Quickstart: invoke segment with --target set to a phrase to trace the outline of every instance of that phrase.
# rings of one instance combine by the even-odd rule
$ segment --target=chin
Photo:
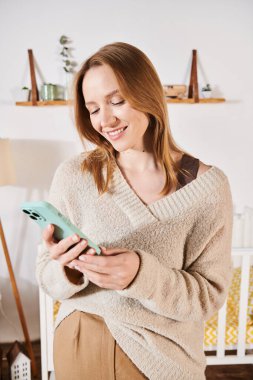
[[[131,149],[131,147],[127,145],[113,144],[110,142],[113,147],[117,152],[121,153],[126,151],[130,149]]]

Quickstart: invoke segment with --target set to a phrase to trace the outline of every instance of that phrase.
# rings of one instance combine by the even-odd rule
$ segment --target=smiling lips
[[[128,128],[126,127],[128,126],[124,127],[120,129],[115,130],[110,132],[106,132],[106,134],[111,138],[109,139],[115,140],[121,137],[124,133],[124,131]]]

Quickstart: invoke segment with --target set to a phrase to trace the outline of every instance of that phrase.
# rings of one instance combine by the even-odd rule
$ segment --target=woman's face
[[[123,152],[130,149],[139,150],[144,150],[144,135],[147,129],[149,122],[148,118],[144,113],[132,108],[128,101],[121,95],[119,83],[111,67],[107,65],[103,65],[94,67],[88,70],[83,80],[83,93],[86,106],[90,114],[90,118],[93,128],[111,143],[115,150],[119,152]]]

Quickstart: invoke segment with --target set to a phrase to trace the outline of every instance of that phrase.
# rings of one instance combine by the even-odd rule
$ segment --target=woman
[[[67,160],[57,169],[50,189],[50,201],[92,240],[102,247],[102,256],[95,255],[84,240],[75,235],[58,242],[53,239],[53,225],[49,226],[43,233],[43,246],[38,256],[37,277],[40,285],[51,297],[62,301],[57,317],[54,345],[54,363],[57,380],[103,379],[130,380],[146,379],[163,380],[199,380],[205,378],[205,356],[203,350],[203,331],[204,321],[213,315],[223,304],[228,290],[231,274],[231,250],[232,206],[231,193],[227,177],[218,167],[206,165],[177,146],[171,135],[168,124],[166,104],[161,83],[151,62],[140,50],[126,43],[113,43],[102,48],[85,62],[76,76],[75,87],[75,110],[76,124],[80,137],[95,144],[95,149]]]

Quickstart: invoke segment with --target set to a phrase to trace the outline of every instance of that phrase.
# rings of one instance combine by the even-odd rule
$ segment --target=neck
[[[117,158],[117,162],[120,167],[121,168],[125,170],[138,172],[141,173],[147,171],[157,170],[158,169],[158,165],[155,161],[155,159],[153,153],[140,150],[129,149],[128,151],[123,152],[119,153]]]
[[[129,149],[124,152],[119,152],[117,155],[117,161],[120,168],[124,170],[129,171],[140,173],[144,173],[146,171],[154,171],[158,169],[158,164],[155,160],[155,157],[153,151],[153,143],[152,132],[151,128],[148,128],[145,133],[142,141],[138,144],[136,144],[135,148]]]

